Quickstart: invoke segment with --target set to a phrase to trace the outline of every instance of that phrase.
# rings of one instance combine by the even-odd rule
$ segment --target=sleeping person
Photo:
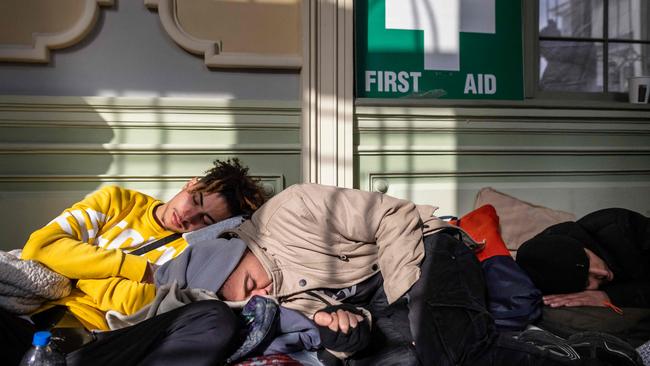
[[[608,208],[591,213],[574,222],[566,222],[553,225],[523,244],[518,250],[516,261],[527,272],[537,287],[542,291],[545,304],[554,307],[598,306],[650,308],[650,218],[629,210],[620,208]]]
[[[236,215],[250,215],[265,201],[264,195],[257,182],[248,175],[248,168],[242,166],[237,159],[223,161],[216,160],[203,177],[191,179],[169,202],[163,202],[139,192],[112,186],[100,189],[69,208],[45,226],[32,234],[22,250],[22,259],[38,261],[51,270],[74,281],[70,295],[49,304],[63,306],[72,317],[65,317],[90,330],[109,330],[103,314],[108,310],[116,310],[126,314],[135,312],[154,298],[156,289],[152,282],[155,268],[179,255],[189,245],[180,234],[199,229]],[[30,346],[32,332],[42,325],[0,310],[0,341],[11,364],[17,364],[21,356]],[[148,325],[151,331],[167,329],[181,318],[188,322],[186,315]],[[137,344],[133,339],[142,338],[146,333],[133,333],[133,337],[123,337],[125,343]],[[214,307],[220,316],[230,316],[228,308],[219,304]],[[168,241],[154,250],[147,251],[150,244],[162,240]],[[141,346],[149,355],[152,345]],[[107,364],[120,362],[113,358],[105,360]],[[39,318],[48,319],[47,312],[41,312]],[[136,363],[140,360],[131,354],[132,363]],[[132,253],[144,252],[141,256]]]
[[[312,184],[293,185],[268,201],[238,228],[226,232],[213,246],[219,265],[211,265],[206,255],[193,255],[191,250],[159,268],[155,275],[157,286],[174,281],[188,288],[202,288],[215,292],[225,301],[243,301],[254,295],[274,297],[282,306],[301,312],[317,325],[324,350],[319,356],[322,363],[335,364],[342,358],[350,365],[373,364],[436,365],[583,365],[587,364],[642,365],[639,356],[629,345],[614,337],[598,333],[577,334],[566,340],[539,329],[528,330],[518,334],[500,333],[495,330],[494,321],[486,309],[485,284],[476,256],[469,248],[474,244],[462,231],[432,216],[434,208],[376,193]],[[201,268],[202,276],[195,276],[196,264]],[[215,275],[206,277],[206,271],[213,271]]]

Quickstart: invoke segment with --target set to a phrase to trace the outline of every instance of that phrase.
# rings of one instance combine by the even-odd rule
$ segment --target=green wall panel
[[[358,105],[356,111],[355,150],[355,185],[361,189],[384,191],[389,194],[441,207],[441,214],[463,214],[472,209],[475,196],[480,188],[489,186],[531,202],[575,213],[580,216],[599,208],[615,206],[630,208],[650,215],[650,110],[602,106],[586,108],[540,106],[529,103],[502,104],[488,108],[469,104],[457,107],[393,106]]]
[[[101,186],[115,184],[142,191],[165,200],[173,196],[189,178],[201,175],[211,166],[213,160],[239,157],[268,192],[275,193],[300,180],[300,104],[296,102],[272,101],[228,101],[173,99],[101,98],[0,96],[0,203],[3,209],[0,215],[0,228],[5,234],[0,250],[21,247],[30,232],[48,222],[63,209]]]

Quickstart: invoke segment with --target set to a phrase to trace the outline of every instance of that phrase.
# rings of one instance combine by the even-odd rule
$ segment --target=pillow
[[[498,191],[490,187],[484,187],[478,193],[474,205],[477,208],[490,203],[496,210],[500,223],[500,232],[504,242],[513,255],[521,244],[550,226],[562,222],[571,221],[575,221],[576,218],[574,214],[562,211],[556,210],[526,202]]]
[[[245,220],[242,215],[238,215],[219,221],[215,223],[193,231],[188,232],[183,234],[183,238],[191,245],[194,243],[201,242],[210,241],[219,237],[219,236],[223,231],[233,229],[237,227]]]
[[[458,220],[453,220],[449,223],[460,227],[466,232],[477,242],[485,244],[482,250],[476,252],[477,258],[482,262],[491,257],[498,255],[510,255],[499,232],[499,218],[494,207],[488,204],[475,209]]]
[[[485,280],[487,291],[487,301],[488,309],[494,319],[497,329],[504,331],[521,331],[541,316],[541,293],[534,285],[530,278],[517,264],[510,254],[499,233],[499,218],[494,207],[488,204],[480,207],[463,216],[458,220],[452,220],[451,223],[460,227],[472,237],[475,241],[484,243],[483,249],[475,253],[481,264]]]

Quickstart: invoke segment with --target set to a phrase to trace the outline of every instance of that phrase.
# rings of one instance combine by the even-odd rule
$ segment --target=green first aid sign
[[[430,98],[453,99],[523,99],[523,64],[522,45],[521,0],[356,0],[355,4],[356,58],[356,97],[361,98]]]

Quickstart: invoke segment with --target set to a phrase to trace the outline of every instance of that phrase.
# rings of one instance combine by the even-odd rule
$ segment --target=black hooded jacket
[[[614,305],[628,307],[645,307],[650,308],[650,218],[630,210],[619,208],[608,208],[591,213],[575,222],[566,222],[551,226],[540,234],[566,235],[579,241],[605,261],[614,275],[613,282],[604,285],[599,289],[607,293]]]

